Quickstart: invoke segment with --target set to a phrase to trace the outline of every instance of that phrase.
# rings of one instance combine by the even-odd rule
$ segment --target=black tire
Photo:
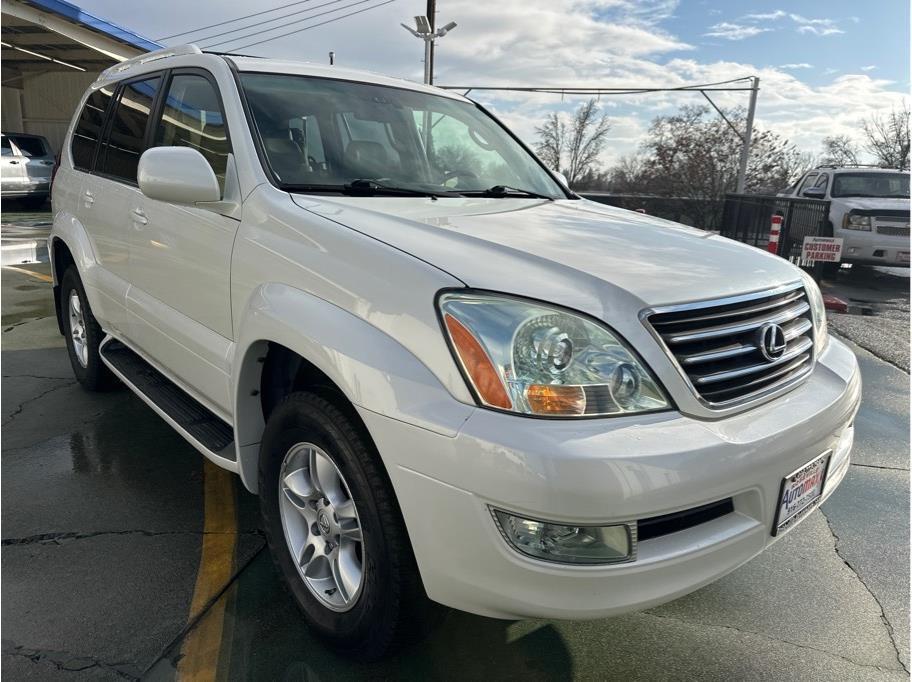
[[[85,389],[91,391],[105,391],[116,385],[116,378],[107,366],[102,362],[99,352],[99,346],[104,337],[104,333],[93,315],[82,283],[75,265],[71,265],[65,272],[61,282],[60,294],[61,318],[69,356],[75,377]],[[74,342],[69,305],[70,298],[73,293],[78,296],[83,317],[86,352],[85,366],[78,357]]]
[[[302,611],[311,631],[333,648],[360,660],[375,660],[393,652],[403,644],[420,639],[446,610],[427,599],[395,495],[379,456],[366,430],[342,398],[334,400],[308,392],[297,392],[287,396],[275,407],[267,422],[259,456],[259,491],[262,522],[273,559],[286,587]],[[348,612],[333,611],[318,600],[300,576],[285,537],[279,505],[280,474],[283,458],[298,443],[312,443],[326,453],[344,477],[357,508],[363,535],[363,580],[360,592]]]

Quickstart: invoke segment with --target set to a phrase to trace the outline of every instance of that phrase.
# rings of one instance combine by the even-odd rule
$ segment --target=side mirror
[[[166,146],[152,148],[145,151],[140,158],[137,173],[138,185],[143,194],[149,198],[179,204],[194,204],[200,202],[218,202],[221,198],[221,192],[213,169],[200,152],[189,147]]]
[[[825,188],[819,187],[810,187],[803,190],[802,195],[803,197],[813,199],[824,199],[826,192]]]
[[[565,175],[558,171],[552,171],[553,173],[559,181],[565,188],[569,189],[569,184],[567,179]]]

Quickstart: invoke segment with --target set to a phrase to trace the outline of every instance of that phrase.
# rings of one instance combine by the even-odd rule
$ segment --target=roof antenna
[[[335,52],[330,50],[329,55],[329,63],[331,66],[334,65],[335,56]]]

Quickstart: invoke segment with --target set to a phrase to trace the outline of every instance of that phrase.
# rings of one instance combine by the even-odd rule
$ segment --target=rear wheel
[[[109,389],[116,383],[116,379],[107,366],[102,362],[99,352],[99,347],[104,337],[104,333],[93,315],[80,278],[75,265],[71,265],[65,272],[61,282],[61,295],[62,319],[67,348],[72,368],[77,379],[84,388],[91,391],[100,391]]]
[[[289,394],[270,414],[260,452],[259,485],[262,517],[268,543],[277,568],[313,632],[335,648],[358,658],[369,660],[379,658],[422,633],[442,610],[426,598],[395,496],[369,436],[353,414],[343,406],[314,394],[304,392]]]

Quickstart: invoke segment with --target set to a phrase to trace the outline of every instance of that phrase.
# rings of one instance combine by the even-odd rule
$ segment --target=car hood
[[[906,198],[887,198],[865,197],[834,197],[831,202],[842,206],[850,210],[870,210],[875,209],[898,210],[903,210],[908,211],[910,208],[910,199]]]
[[[798,270],[784,259],[710,233],[653,217],[583,200],[546,201],[525,199],[448,198],[322,197],[291,195],[299,206],[387,243],[453,275],[468,286],[529,296],[591,310],[593,297],[604,303],[613,289],[625,291],[647,306],[719,297],[758,290],[799,279]]]

